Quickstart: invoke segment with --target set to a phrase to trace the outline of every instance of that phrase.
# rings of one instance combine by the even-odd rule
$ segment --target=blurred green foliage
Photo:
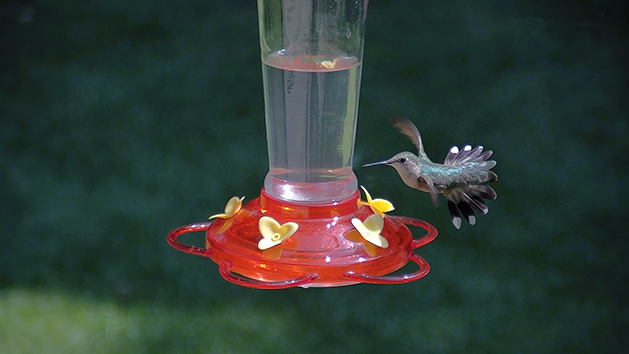
[[[469,1],[441,2],[386,0],[370,2],[359,119],[354,161],[356,167],[414,147],[387,124],[387,117],[400,114],[415,121],[423,134],[428,155],[440,161],[452,144],[480,144],[495,151],[498,200],[489,204],[490,214],[457,232],[449,222],[444,204],[434,209],[428,195],[407,189],[390,168],[356,170],[359,179],[373,194],[394,201],[397,213],[425,218],[440,229],[440,237],[419,252],[432,264],[432,274],[419,282],[398,286],[361,285],[330,289],[263,291],[241,288],[223,281],[212,261],[179,253],[166,244],[166,233],[180,225],[206,219],[234,195],[257,196],[267,167],[255,1],[96,1],[68,2],[11,0],[0,5],[0,163],[3,235],[0,250],[0,348],[9,353],[160,352],[414,352],[445,353],[532,352],[536,353],[623,352],[627,346],[627,243],[625,239],[627,162],[627,31],[621,24],[626,5],[614,2]],[[186,242],[200,242],[202,235],[194,233]]]

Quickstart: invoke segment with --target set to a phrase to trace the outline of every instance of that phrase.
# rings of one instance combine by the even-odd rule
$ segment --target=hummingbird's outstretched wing
[[[422,141],[421,136],[416,126],[410,121],[404,118],[392,117],[390,120],[391,124],[401,132],[404,135],[409,138],[418,149],[419,153],[419,156],[425,156],[425,154]]]

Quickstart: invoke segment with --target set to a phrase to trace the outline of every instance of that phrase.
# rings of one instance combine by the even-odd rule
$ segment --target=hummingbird
[[[412,188],[429,193],[434,204],[438,206],[438,195],[443,194],[447,201],[447,206],[451,216],[453,225],[460,230],[463,217],[471,226],[476,223],[475,210],[487,215],[488,209],[485,200],[495,200],[497,196],[496,191],[486,184],[497,181],[498,177],[491,169],[498,164],[493,160],[488,160],[494,152],[490,150],[483,151],[483,146],[472,147],[466,144],[461,151],[457,146],[451,147],[443,164],[432,162],[426,154],[424,150],[421,136],[416,126],[410,120],[399,118],[392,118],[391,122],[400,132],[411,140],[418,149],[418,155],[407,151],[401,152],[386,160],[361,166],[366,167],[388,165],[395,168],[405,184]]]

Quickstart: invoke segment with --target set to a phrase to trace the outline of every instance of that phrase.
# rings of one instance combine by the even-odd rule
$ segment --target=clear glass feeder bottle
[[[352,169],[352,160],[358,109],[364,40],[367,1],[286,0],[282,1],[258,0],[261,53],[264,88],[266,128],[270,169],[264,184],[266,191],[272,196],[289,201],[309,203],[317,203],[347,198],[357,190],[357,181]]]

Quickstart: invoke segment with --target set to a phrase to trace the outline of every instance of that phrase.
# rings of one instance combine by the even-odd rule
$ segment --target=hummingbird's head
[[[418,157],[412,153],[408,152],[401,152],[387,160],[379,162],[363,165],[363,167],[368,167],[382,165],[387,165],[393,167],[407,185],[413,188],[417,188],[419,174],[421,173],[421,167],[419,164]]]
[[[397,154],[389,159],[382,161],[363,165],[362,167],[369,167],[383,165],[388,165],[393,167],[399,171],[402,169],[408,169],[408,166],[417,158],[413,153],[407,152],[402,152]]]
[[[393,167],[397,172],[406,184],[413,187],[417,182],[417,173],[419,173],[418,166],[417,156],[412,153],[408,152],[400,152],[389,159],[384,161],[363,165],[363,167],[368,167],[382,165],[387,165]]]

